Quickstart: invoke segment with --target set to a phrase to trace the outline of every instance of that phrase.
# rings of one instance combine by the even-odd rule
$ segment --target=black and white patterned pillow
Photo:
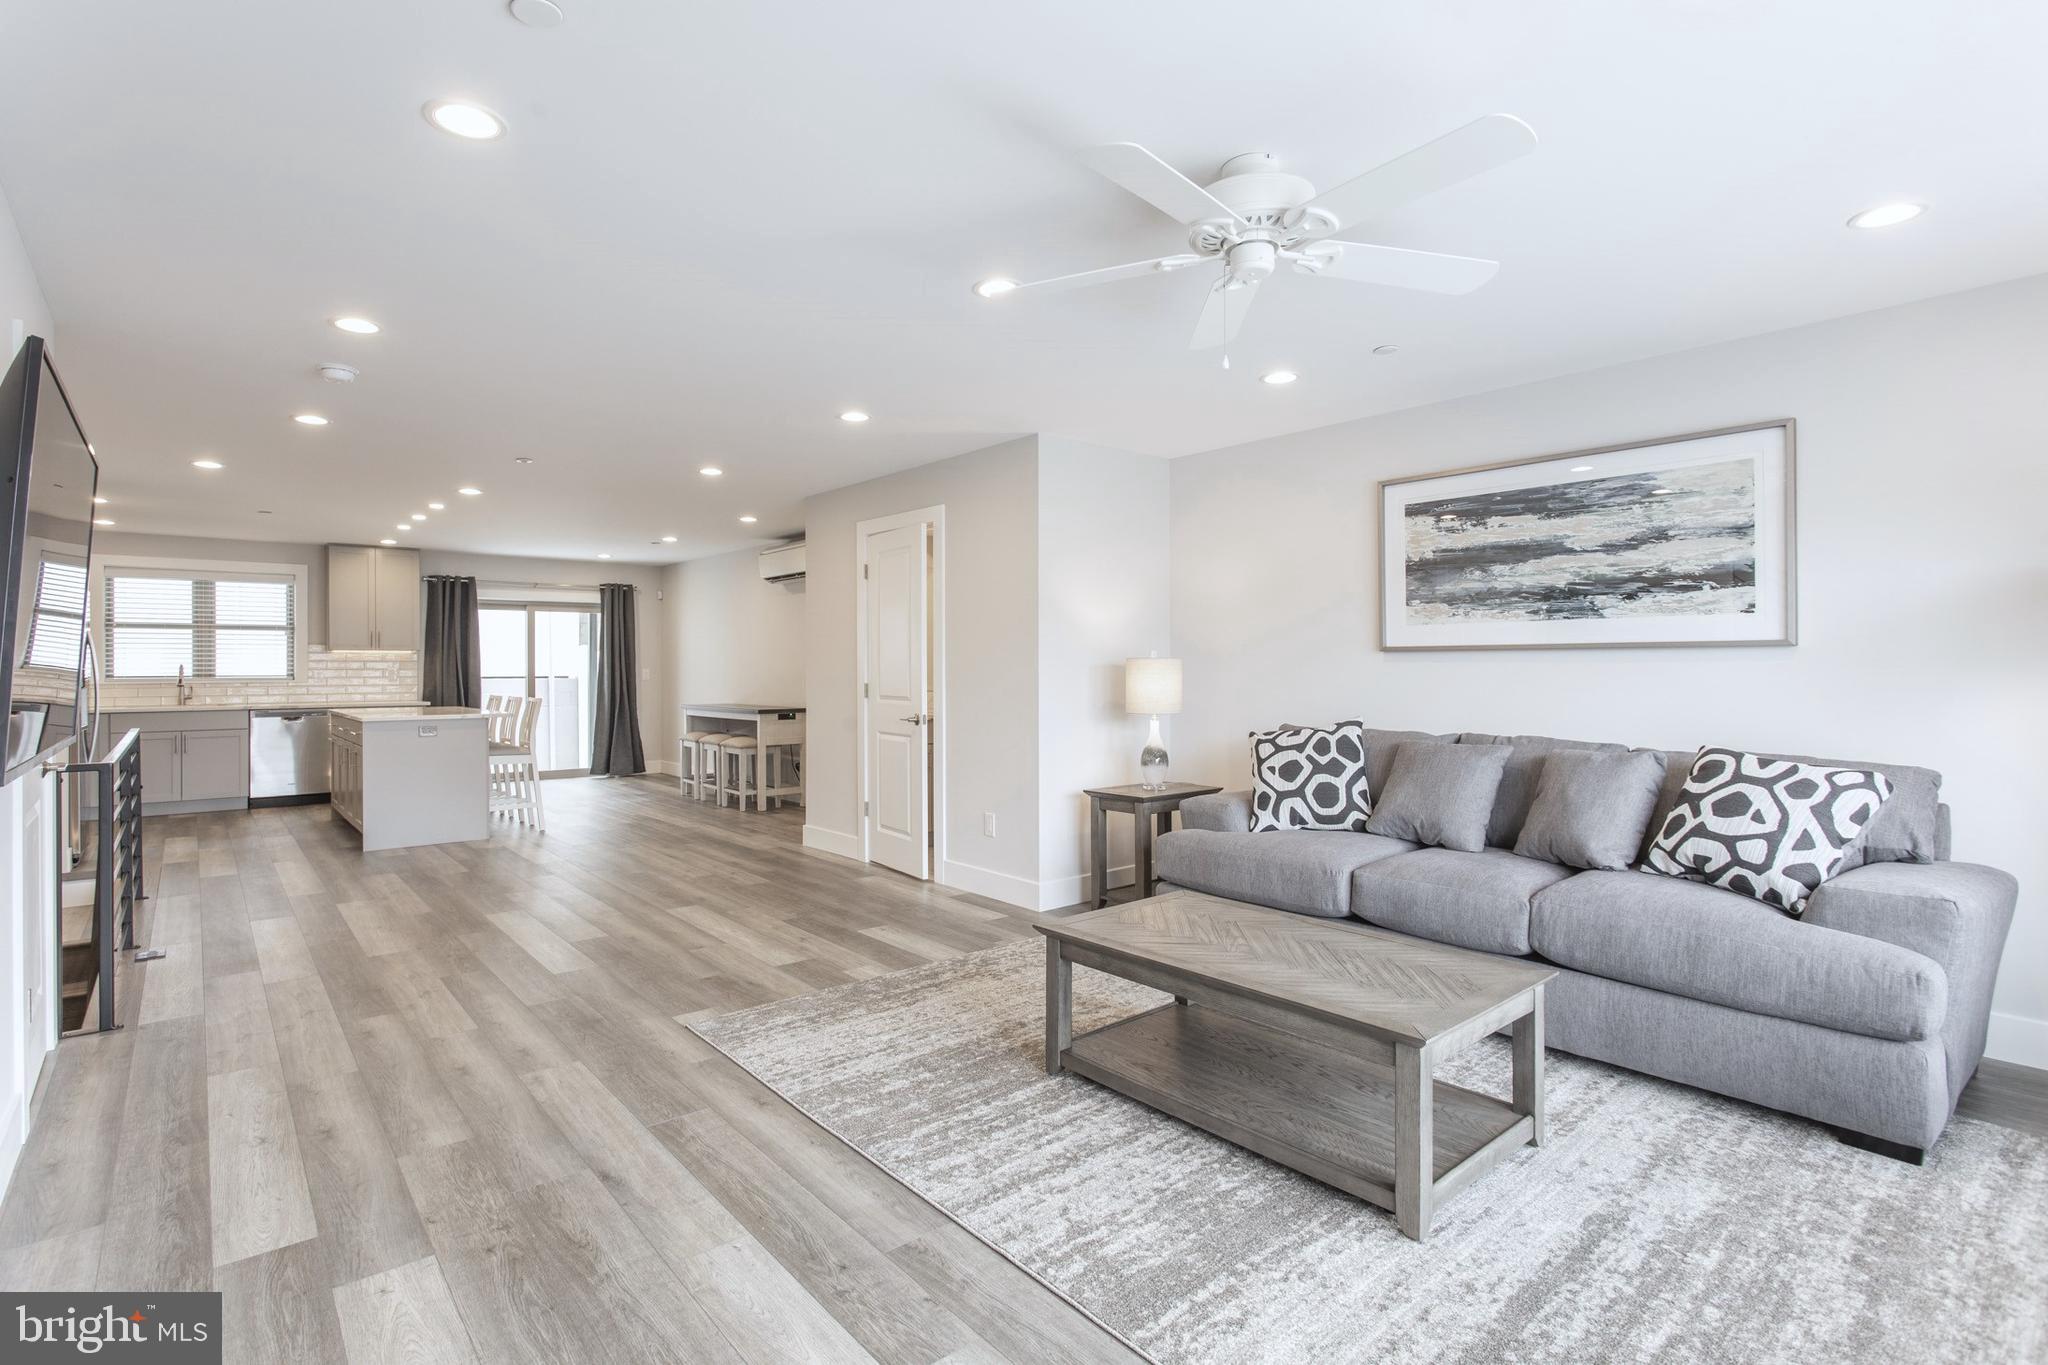
[[[1700,750],[1675,804],[1661,824],[1642,870],[1687,878],[1744,894],[1796,916],[1803,914],[1809,896],[1841,867],[1847,849],[1869,824],[1894,788],[1883,773],[1823,766],[1709,747]]]
[[[1255,779],[1251,831],[1297,830],[1362,831],[1372,810],[1365,768],[1364,728],[1360,720],[1325,729],[1291,726],[1250,735]]]

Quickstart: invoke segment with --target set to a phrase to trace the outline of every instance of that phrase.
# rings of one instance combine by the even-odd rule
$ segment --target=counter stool
[[[489,743],[488,756],[493,789],[490,807],[492,815],[507,814],[521,824],[531,823],[536,830],[544,832],[545,827],[534,740],[541,703],[541,698],[519,698],[513,739]]]
[[[754,735],[733,734],[722,737],[720,752],[718,800],[722,808],[728,795],[736,796],[738,808],[743,811],[749,791],[753,791],[757,811],[762,809],[756,765],[758,742]]]
[[[691,731],[684,735],[679,746],[680,787],[684,792],[696,799],[707,799],[716,788],[719,770],[716,749],[724,736],[714,731]]]
[[[803,743],[771,743],[763,760],[762,785],[764,789],[777,794],[769,798],[776,801],[778,810],[790,797],[785,793],[793,791],[798,793],[798,802],[802,805],[803,761]]]

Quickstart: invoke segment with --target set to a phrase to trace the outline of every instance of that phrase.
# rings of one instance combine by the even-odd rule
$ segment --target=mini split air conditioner
[[[806,546],[802,541],[762,551],[759,557],[760,578],[769,582],[782,582],[802,580],[806,572]]]

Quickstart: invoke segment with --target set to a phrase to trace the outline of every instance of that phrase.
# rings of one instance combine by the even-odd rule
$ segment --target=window
[[[111,567],[105,572],[106,672],[110,681],[174,677],[182,667],[187,677],[229,679],[291,679],[296,676],[297,577],[285,575],[151,571]]]
[[[80,667],[87,580],[84,561],[43,550],[40,559],[28,639],[21,662],[26,666],[74,672]]]

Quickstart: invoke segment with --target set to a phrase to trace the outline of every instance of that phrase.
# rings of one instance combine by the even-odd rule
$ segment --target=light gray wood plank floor
[[[46,1075],[34,1132],[0,1215],[0,1270],[11,1287],[221,1289],[229,1360],[740,1361],[1133,1360],[1112,1338],[702,1043],[682,1022],[1034,936],[1029,914],[801,848],[801,812],[741,813],[688,802],[664,779],[550,781],[546,835],[499,823],[486,843],[363,855],[324,805],[148,820],[150,889],[141,938],[171,955],[124,969],[121,1032],[64,1042]]]
[[[221,1289],[230,1360],[1098,1361],[1134,1358],[1092,1323],[710,1049],[681,1022],[1035,936],[1030,914],[801,849],[801,813],[739,814],[686,801],[666,779],[550,781],[546,835],[498,824],[488,842],[363,855],[325,806],[150,819],[144,942],[171,949],[167,959],[124,969],[121,1032],[63,1043],[45,1076],[32,1136],[0,1212],[0,1283],[19,1288]],[[2048,1074],[1987,1062],[1961,1111],[2048,1133]]]

